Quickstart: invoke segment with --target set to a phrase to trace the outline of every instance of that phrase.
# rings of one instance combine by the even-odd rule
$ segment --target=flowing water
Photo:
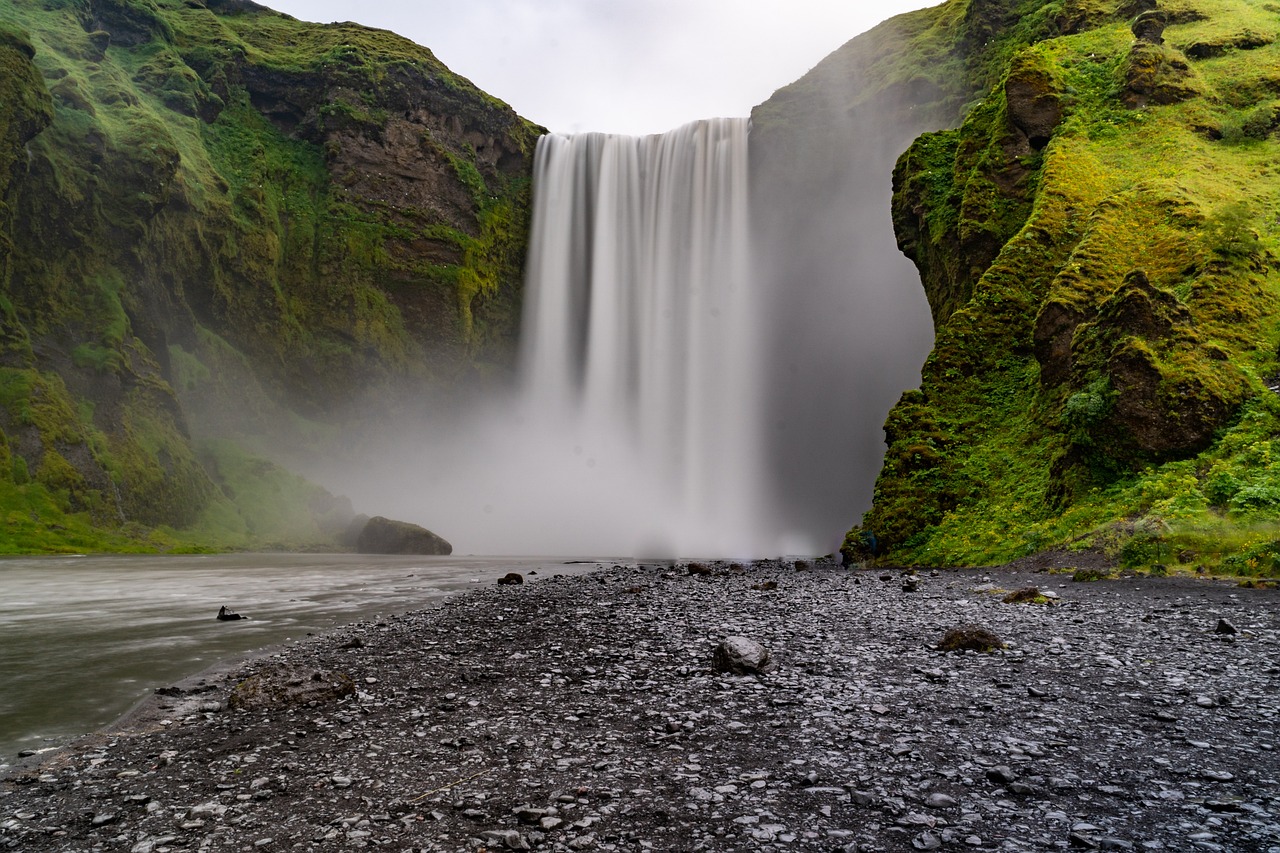
[[[748,270],[748,122],[745,118],[699,121],[666,134],[638,137],[599,134],[551,135],[540,139],[536,157],[533,226],[530,245],[521,362],[528,420],[539,423],[559,421],[578,446],[612,447],[615,455],[630,454],[635,475],[630,488],[655,495],[651,511],[664,514],[667,545],[680,553],[753,554],[774,546],[761,541],[758,368],[752,336],[756,326],[755,296]]]
[[[225,658],[303,637],[309,633],[379,614],[401,613],[426,606],[477,583],[490,583],[510,570],[545,575],[585,571],[589,565],[565,566],[559,561],[438,557],[374,557],[359,555],[233,555],[207,556],[113,556],[0,559],[0,766],[24,749],[43,749],[112,722],[150,692],[208,667]],[[249,618],[221,623],[214,618],[223,604]]]
[[[881,423],[903,388],[917,384],[929,311],[897,292],[920,293],[911,264],[897,253],[888,221],[888,181],[856,194],[875,216],[832,215],[801,265],[780,249],[805,235],[786,210],[809,211],[816,198],[752,197],[747,119],[713,119],[644,138],[602,134],[546,135],[537,144],[517,391],[444,405],[432,401],[420,416],[378,425],[356,445],[374,452],[330,457],[308,472],[366,512],[417,521],[446,537],[458,551],[489,554],[580,553],[738,558],[831,552],[866,504],[883,450]],[[884,255],[894,255],[906,274],[885,270]],[[902,312],[923,317],[924,333],[907,321]]]

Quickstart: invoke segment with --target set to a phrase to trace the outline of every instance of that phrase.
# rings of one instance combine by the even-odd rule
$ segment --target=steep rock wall
[[[894,163],[920,134],[958,125],[972,103],[998,81],[1020,46],[1100,18],[1101,12],[1085,0],[1051,3],[1010,0],[957,0],[894,18],[851,41],[753,111],[751,141],[755,267],[769,299],[764,323],[769,352],[780,354],[766,369],[767,402],[764,416],[774,470],[773,511],[798,528],[845,529],[849,520],[868,508],[883,453],[880,428],[903,388],[914,387],[932,341],[930,318],[939,323],[967,299],[974,282],[1025,213],[1026,200],[1009,201],[1001,222],[972,215],[962,227],[930,220],[928,235],[908,217],[897,218],[899,244],[921,263],[929,302],[920,291],[920,272],[894,250],[894,222],[889,218]],[[958,130],[911,149],[916,160],[950,162],[961,140]],[[973,197],[1025,183],[1026,175],[992,167]],[[969,143],[962,155],[972,161],[985,154],[986,146]],[[1034,91],[1026,93],[1028,120],[1036,111]],[[1027,139],[1011,137],[1002,143],[1027,148]],[[1045,131],[1028,125],[1038,145]]]
[[[847,555],[931,564],[996,562],[1051,547],[1099,546],[1133,566],[1175,561],[1252,572],[1280,571],[1274,517],[1280,506],[1280,474],[1270,448],[1280,428],[1276,383],[1280,278],[1276,258],[1277,75],[1276,7],[1260,2],[1089,3],[1090,14],[1058,32],[1043,32],[1003,56],[1000,77],[957,129],[923,136],[899,160],[894,177],[894,219],[900,245],[918,265],[938,328],[920,389],[906,393],[885,424],[888,449],[871,510],[846,541]]]
[[[137,538],[156,525],[196,529],[196,538],[251,532],[253,513],[237,512],[246,485],[226,481],[226,454],[192,444],[191,437],[280,436],[300,446],[356,415],[391,411],[402,400],[500,375],[510,366],[526,230],[531,154],[539,130],[444,67],[427,50],[392,34],[347,24],[309,25],[241,0],[17,0],[0,7],[0,252],[4,351],[0,355],[1,492],[33,529],[31,543],[55,542],[71,516],[104,534]],[[341,505],[321,496],[313,516],[321,521]]]

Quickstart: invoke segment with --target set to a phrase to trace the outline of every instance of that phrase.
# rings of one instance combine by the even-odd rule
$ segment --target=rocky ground
[[[913,592],[898,571],[848,570],[829,564],[764,563],[745,567],[712,564],[704,575],[673,565],[605,568],[593,575],[487,588],[430,610],[353,626],[163,691],[119,730],[92,737],[37,765],[18,768],[0,783],[0,848],[71,851],[320,850],[649,850],[660,851],[1163,850],[1280,851],[1280,592],[1194,578],[1073,582],[1070,575],[1031,570],[922,573]],[[730,635],[766,645],[776,669],[745,677],[712,671],[713,650]],[[935,651],[946,628],[976,622],[1000,634],[1008,648],[989,654]],[[999,592],[1033,585],[1055,596],[1048,603],[1008,604]]]

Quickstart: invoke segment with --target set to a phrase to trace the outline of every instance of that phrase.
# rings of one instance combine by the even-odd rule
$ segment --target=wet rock
[[[987,770],[986,775],[989,781],[1002,785],[1011,783],[1019,779],[1018,775],[1013,769],[1006,765],[1000,765]]]
[[[492,830],[483,832],[481,837],[490,844],[499,845],[509,850],[530,850],[531,847],[528,840],[517,831],[513,830]]]
[[[522,585],[524,582],[524,578],[522,574],[515,572],[510,572],[497,580],[497,585]]]
[[[1238,630],[1231,622],[1224,618],[1220,618],[1215,628],[1215,633],[1222,635],[1234,635],[1238,633]]]

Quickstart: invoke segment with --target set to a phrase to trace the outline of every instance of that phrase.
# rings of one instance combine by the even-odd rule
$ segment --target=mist
[[[618,214],[655,190],[616,173],[657,172],[656,161],[601,170],[607,146],[638,147],[644,140],[596,135],[547,137],[540,146],[518,386],[431,408],[415,422],[384,425],[366,436],[360,465],[310,473],[363,511],[419,522],[451,541],[457,553],[583,557],[747,557],[830,554],[868,506],[884,450],[882,424],[902,392],[919,384],[919,369],[933,342],[930,316],[914,266],[897,251],[889,215],[893,161],[913,135],[908,127],[892,137],[863,133],[835,109],[823,113],[824,141],[751,137],[749,197],[740,187],[733,204],[751,225],[733,251],[739,255],[692,274],[654,247],[698,231],[686,207],[635,211],[644,228]],[[701,289],[735,263],[732,275],[751,295],[751,304],[719,323],[673,322],[670,307],[662,318],[639,316],[641,302],[669,285],[668,303]],[[719,358],[708,377],[639,379],[644,370],[684,369],[696,342]],[[552,177],[542,169],[547,146],[582,146],[585,160]],[[644,276],[628,271],[634,256],[654,254]],[[673,388],[644,396],[634,389],[646,382]],[[778,144],[804,157],[772,158]],[[655,217],[671,228],[654,235]]]
[[[934,334],[918,272],[897,248],[891,219],[892,173],[897,158],[920,133],[943,126],[955,107],[941,99],[923,109],[881,81],[869,80],[876,57],[858,54],[857,65],[833,55],[796,84],[803,99],[782,91],[753,113],[743,206],[749,229],[731,277],[750,292],[750,306],[734,317],[735,334],[719,339],[716,324],[692,325],[689,338],[664,338],[696,310],[647,320],[634,313],[649,291],[683,275],[664,271],[646,282],[631,277],[622,258],[654,251],[653,234],[599,214],[639,205],[648,185],[558,203],[536,214],[525,297],[520,384],[476,399],[436,404],[414,422],[396,421],[366,436],[360,465],[327,464],[308,473],[331,489],[349,496],[359,511],[419,522],[452,542],[456,552],[493,555],[747,557],[831,554],[869,506],[885,449],[882,424],[903,391],[916,387]],[[720,375],[657,382],[676,389],[670,399],[630,396],[640,366],[680,359],[700,349],[721,355]],[[538,271],[539,231],[553,216],[569,253],[554,269]],[[589,158],[571,169],[594,194],[610,182]],[[566,282],[559,310],[537,302],[546,280]],[[722,401],[668,434],[644,421],[682,422],[712,397]],[[686,216],[652,209],[638,219]],[[539,357],[532,339],[556,342]],[[624,168],[642,176],[656,168],[651,164]],[[695,292],[706,284],[695,275],[684,286]],[[540,172],[534,199],[549,192]],[[691,229],[696,220],[685,217],[673,233]],[[608,305],[604,320],[587,320]]]

